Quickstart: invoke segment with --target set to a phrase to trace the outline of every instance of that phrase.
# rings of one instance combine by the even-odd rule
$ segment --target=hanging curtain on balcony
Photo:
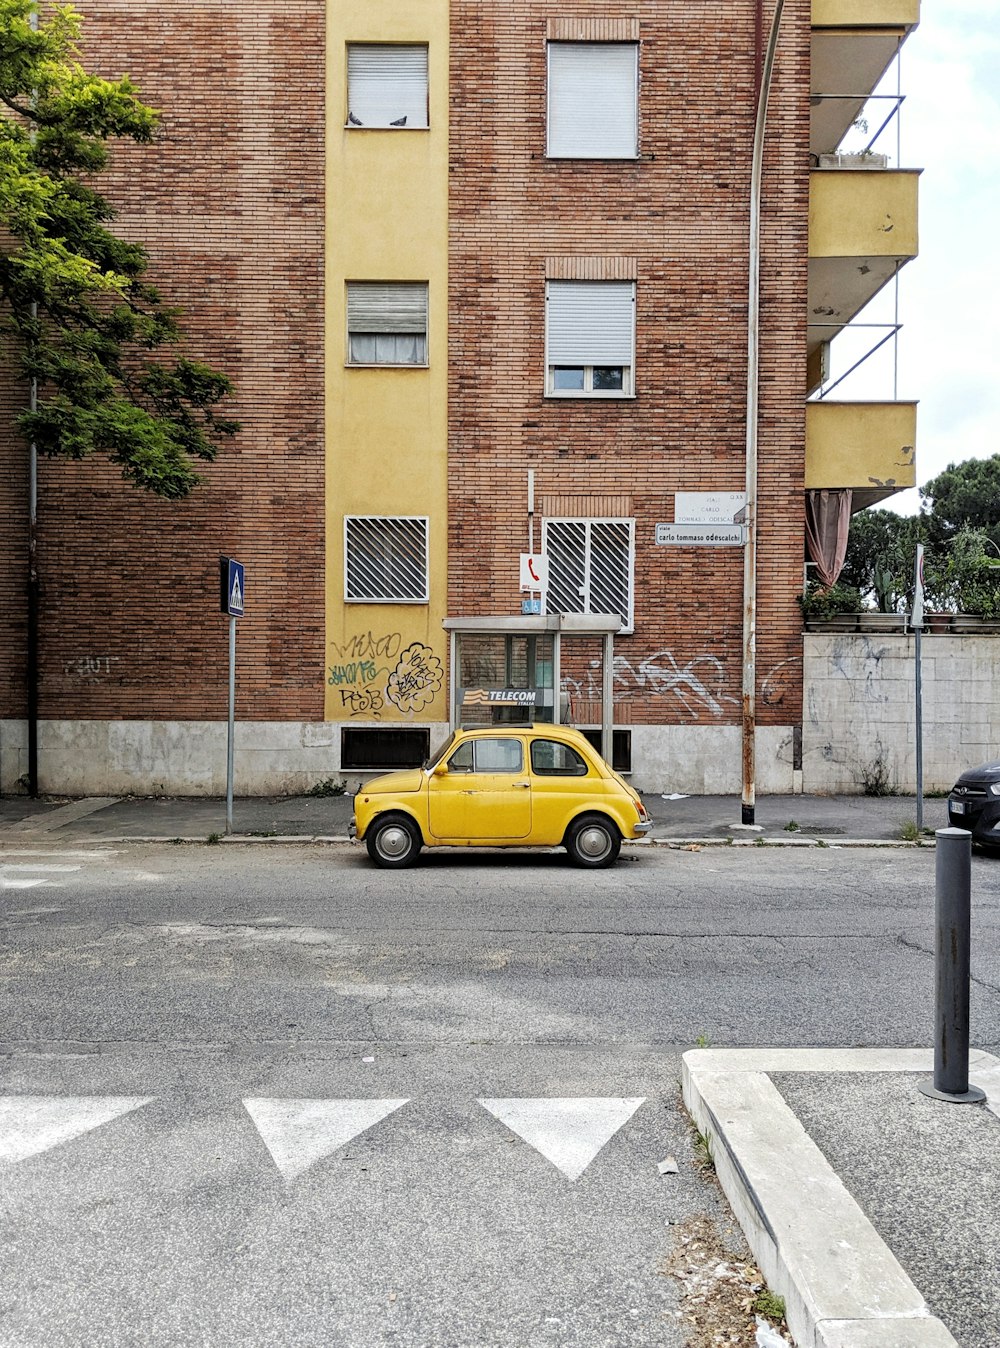
[[[827,586],[834,585],[843,567],[847,547],[852,500],[852,489],[807,490],[805,516],[807,549],[810,560],[815,563],[820,581]]]

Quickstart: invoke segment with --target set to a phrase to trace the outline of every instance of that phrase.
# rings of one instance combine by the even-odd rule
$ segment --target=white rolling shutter
[[[547,286],[547,366],[621,366],[631,369],[633,362],[635,318],[635,288],[633,282],[600,282],[548,281]]]
[[[603,159],[632,158],[637,157],[637,93],[638,45],[634,43],[550,42],[548,46],[548,156]]]
[[[428,127],[428,51],[427,46],[358,44],[348,46],[348,126],[423,129]]]
[[[427,310],[428,288],[426,283],[411,283],[347,282],[347,310],[348,330],[352,333],[425,333],[427,326]]]

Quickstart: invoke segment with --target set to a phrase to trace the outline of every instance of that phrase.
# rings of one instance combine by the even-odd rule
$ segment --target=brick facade
[[[559,17],[541,0],[511,6],[501,0],[456,0],[452,7],[451,177],[450,610],[453,614],[510,614],[519,611],[517,555],[527,545],[526,474],[532,468],[542,507],[606,499],[636,518],[635,633],[617,639],[616,722],[656,724],[736,722],[740,717],[742,661],[742,552],[737,549],[680,549],[653,545],[654,525],[672,520],[675,491],[740,491],[744,488],[749,180],[754,118],[754,7],[751,3],[629,5],[578,0]],[[761,724],[790,725],[801,716],[801,621],[795,599],[802,585],[805,303],[807,265],[809,5],[799,0],[786,6],[769,123],[763,222],[758,657]],[[640,41],[639,158],[635,162],[546,159],[546,37],[612,40],[635,37]],[[635,399],[561,401],[543,396],[545,277],[612,278],[637,277]],[[586,688],[588,662],[562,671]]]
[[[218,608],[218,555],[230,552],[247,565],[247,616],[239,622],[239,716],[249,720],[320,719],[323,693],[323,213],[324,5],[313,0],[294,11],[268,0],[243,9],[214,0],[153,6],[142,0],[84,0],[85,61],[97,74],[130,74],[162,116],[162,131],[154,147],[119,146],[101,188],[120,209],[119,232],[144,243],[152,256],[151,277],[184,310],[191,355],[222,367],[236,382],[242,434],[202,471],[205,483],[183,503],[162,502],[123,483],[116,472],[100,462],[40,464],[38,516],[41,584],[40,711],[42,718],[222,719],[226,715],[227,623]],[[14,400],[7,381],[0,446],[5,517],[0,573],[3,588],[1,717],[25,716],[24,684],[27,452],[9,430]]]

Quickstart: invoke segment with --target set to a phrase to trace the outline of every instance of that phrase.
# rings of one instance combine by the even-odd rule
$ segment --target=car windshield
[[[423,765],[425,771],[431,771],[448,753],[454,744],[457,737],[457,732],[453,732],[444,743]]]

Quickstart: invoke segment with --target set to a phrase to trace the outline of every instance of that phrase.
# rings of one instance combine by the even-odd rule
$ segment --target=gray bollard
[[[934,1082],[921,1084],[920,1090],[930,1098],[951,1102],[980,1102],[986,1099],[983,1091],[969,1085],[971,904],[971,834],[963,829],[945,828],[936,831],[936,976]]]

